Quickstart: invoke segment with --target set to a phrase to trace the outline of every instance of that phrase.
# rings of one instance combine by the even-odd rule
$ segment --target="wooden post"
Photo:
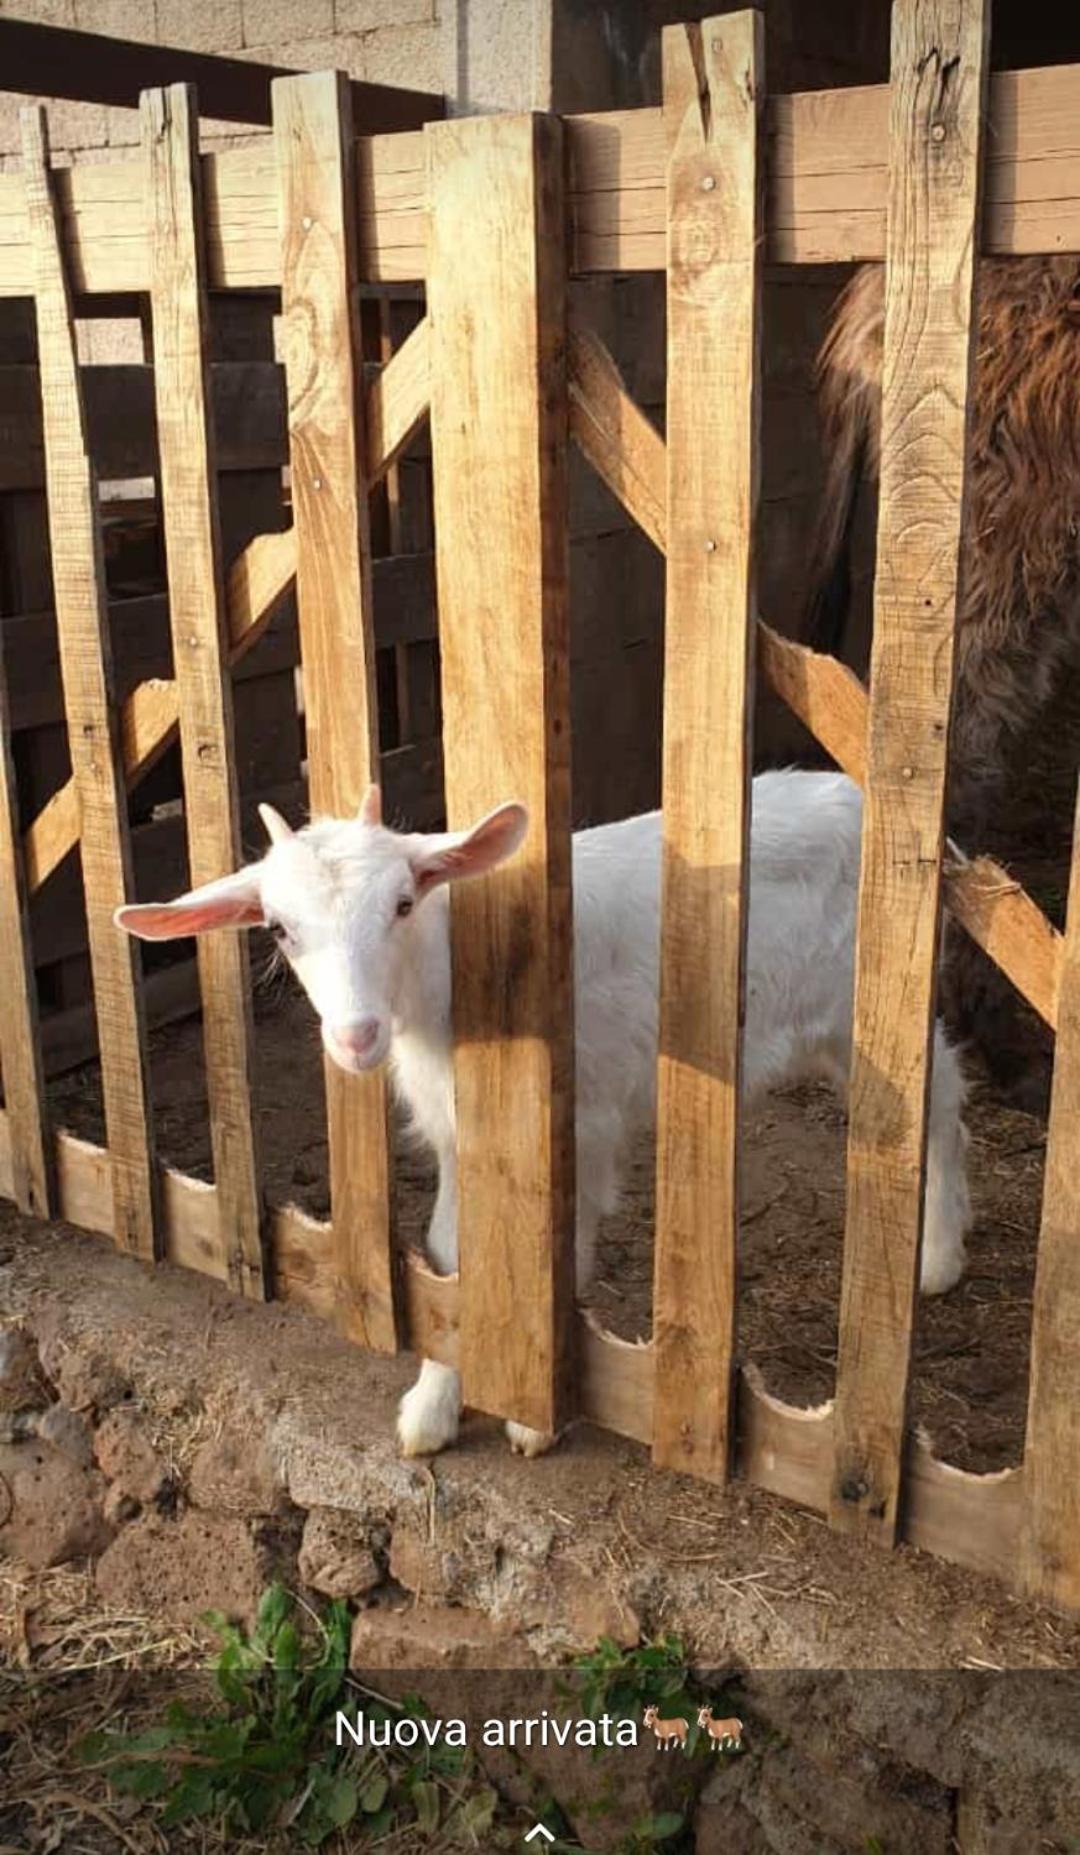
[[[522,852],[505,870],[452,892],[453,972],[462,1298],[461,1346],[465,1401],[543,1431],[555,1430],[568,1413],[573,1300],[573,1122],[569,732],[569,643],[562,146],[557,118],[483,117],[428,129],[431,215],[428,276],[435,515],[448,813],[453,829],[469,825],[501,800],[518,799],[530,808],[530,830]]]
[[[55,1211],[53,1145],[48,1119],[38,1019],[36,984],[29,924],[28,899],[12,752],[6,675],[0,651],[0,975],[0,1059],[10,1146],[13,1197],[21,1211],[46,1218]]]
[[[355,146],[347,80],[339,72],[276,79],[272,88],[282,241],[282,294],[299,622],[303,666],[311,806],[314,812],[343,817],[356,812],[378,764],[375,658],[356,250]],[[387,1100],[383,1075],[349,1077],[327,1058],[326,1073],[332,1207],[340,1326],[348,1336],[375,1350],[394,1351],[398,1340],[397,1293],[392,1248]]]
[[[925,1178],[926,1128],[940,915],[946,751],[951,707],[961,531],[964,521],[982,122],[987,78],[989,0],[898,0],[892,15],[891,148],[883,378],[880,505],[858,926],[847,1184],[847,1216],[838,1361],[832,1523],[891,1545],[896,1536]]]
[[[185,813],[192,886],[231,874],[242,862],[224,581],[218,520],[215,449],[210,406],[208,316],[195,98],[184,84],[145,93],[141,106],[143,151],[147,169],[155,388],[165,546],[182,756]],[[230,1284],[248,1296],[263,1297],[262,1210],[252,1103],[254,1055],[247,942],[242,934],[216,933],[197,940],[208,1097],[216,1189],[220,1196]]]
[[[668,142],[667,552],[663,748],[663,858],[654,1320],[656,1403],[653,1452],[656,1463],[721,1479],[726,1475],[731,1441],[738,1206],[738,1148],[753,694],[754,530],[759,481],[762,180],[760,132],[764,92],[762,15],[748,11],[663,31],[664,118]]]
[[[89,455],[69,287],[65,272],[59,215],[52,190],[45,112],[38,106],[22,111],[24,174],[28,220],[33,248],[51,550],[60,656],[73,774],[81,821],[81,848],[114,1205],[113,1229],[119,1246],[151,1259],[156,1252],[156,1183],[148,1086],[144,1016],[136,944],[112,925],[115,907],[134,899],[130,839],[115,705],[95,469]]]
[[[1023,1472],[1024,1482],[1020,1560],[1021,1583],[1031,1594],[1080,1610],[1080,1170],[1075,1149],[1080,1122],[1080,794],[1078,790],[1064,959],[1059,999],[1057,1039],[1046,1155],[1041,1225],[1034,1296],[1029,1399]]]

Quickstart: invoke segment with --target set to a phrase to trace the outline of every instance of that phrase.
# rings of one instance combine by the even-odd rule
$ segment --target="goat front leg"
[[[398,1417],[398,1437],[402,1455],[410,1457],[436,1453],[457,1439],[461,1410],[461,1379],[457,1370],[434,1360],[424,1359],[418,1379],[401,1400]],[[429,1260],[441,1275],[455,1272],[458,1259],[456,1166],[453,1147],[439,1155],[439,1185],[426,1243]]]

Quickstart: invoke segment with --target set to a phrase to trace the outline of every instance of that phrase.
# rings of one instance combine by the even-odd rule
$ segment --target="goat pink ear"
[[[482,876],[507,860],[520,847],[528,827],[528,811],[521,803],[510,802],[495,809],[468,832],[443,841],[439,847],[423,852],[414,860],[413,867],[418,890],[421,895],[441,882]]]
[[[373,782],[368,787],[359,809],[358,816],[359,821],[366,825],[380,825],[382,821],[382,804],[380,787]]]
[[[264,918],[257,875],[253,870],[243,870],[234,875],[206,885],[171,902],[128,905],[116,910],[113,918],[116,925],[135,937],[146,940],[168,940],[196,935],[218,929],[262,925]]]
[[[272,843],[283,843],[294,835],[292,828],[280,813],[273,806],[262,802],[258,807],[259,816]]]

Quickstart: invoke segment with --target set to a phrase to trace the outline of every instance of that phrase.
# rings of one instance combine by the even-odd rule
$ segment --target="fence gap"
[[[113,683],[96,471],[90,458],[68,278],[65,273],[60,221],[50,173],[46,115],[39,105],[21,112],[26,211],[33,250],[50,540],[60,658],[74,785],[81,821],[81,851],[114,1208],[113,1229],[118,1246],[151,1260],[158,1251],[157,1184],[150,1109],[145,1022],[139,960],[134,942],[113,925],[113,910],[134,897],[130,840]]]
[[[29,900],[19,821],[6,675],[0,650],[0,975],[0,1062],[9,1145],[13,1198],[21,1211],[44,1219],[54,1214],[56,1203],[52,1140],[47,1109],[38,1016],[37,992],[29,923]]]
[[[1023,1469],[1024,1497],[1019,1570],[1024,1587],[1036,1596],[1080,1610],[1080,1220],[1080,1176],[1076,1148],[1080,1116],[1080,793],[1078,789],[1067,919],[1034,1296],[1029,1398]]]
[[[568,1415],[573,1303],[574,1165],[570,823],[568,531],[566,466],[565,269],[561,124],[555,117],[485,118],[435,125],[427,133],[431,211],[428,277],[437,581],[439,599],[447,802],[451,828],[465,827],[502,800],[518,799],[529,805],[531,827],[523,849],[505,869],[482,883],[460,885],[451,895],[462,1298],[461,1345],[465,1401],[546,1432]]]
[[[282,302],[299,622],[304,681],[310,800],[312,812],[344,817],[355,814],[378,766],[375,656],[356,234],[355,146],[348,81],[340,72],[275,79],[272,89],[282,243]],[[351,1339],[379,1351],[394,1351],[398,1342],[397,1286],[393,1259],[387,1090],[383,1073],[349,1077],[327,1058],[326,1077],[332,1218],[340,1329]]]
[[[656,1398],[653,1452],[657,1464],[722,1479],[727,1473],[731,1442],[738,1213],[738,1155],[753,688],[754,586],[753,534],[759,480],[762,175],[759,138],[764,85],[763,16],[749,11],[663,31],[664,116],[668,142],[667,552],[663,739],[663,857],[654,1319]]]
[[[988,66],[989,0],[896,0],[892,16],[890,181],[888,212],[879,520],[857,943],[847,1180],[847,1212],[838,1361],[831,1523],[891,1545],[896,1537],[925,1183],[926,1139],[941,902],[944,796],[966,472],[983,122]]]
[[[176,85],[144,93],[141,102],[142,143],[147,167],[155,392],[163,522],[182,759],[185,819],[192,886],[233,873],[242,859],[225,598],[217,504],[217,480],[211,403],[207,296],[195,97],[188,86]],[[254,1043],[246,936],[219,932],[198,938],[197,949],[214,1173],[230,1286],[257,1299],[264,1295],[262,1208],[252,1098]]]

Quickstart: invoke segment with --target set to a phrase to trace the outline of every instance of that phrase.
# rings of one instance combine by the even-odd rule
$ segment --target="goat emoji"
[[[734,1717],[718,1720],[713,1718],[710,1704],[703,1704],[699,1710],[697,1724],[707,1731],[712,1741],[712,1747],[714,1751],[723,1749],[729,1746],[734,1749],[740,1749],[743,1724],[739,1719]]]
[[[681,1717],[662,1719],[658,1716],[658,1708],[654,1705],[648,1705],[644,1713],[644,1722],[653,1732],[656,1738],[658,1751],[667,1750],[677,1743],[680,1748],[685,1747],[689,1729],[686,1720]]]

